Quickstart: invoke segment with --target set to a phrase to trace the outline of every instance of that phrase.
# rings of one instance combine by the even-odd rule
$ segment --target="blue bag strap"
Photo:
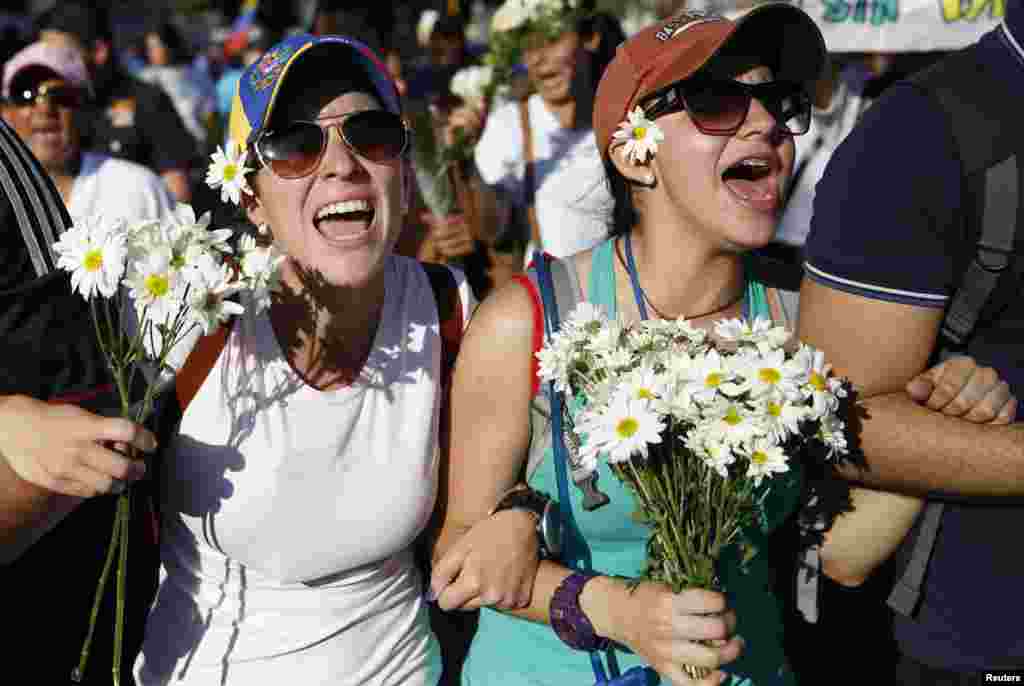
[[[556,391],[553,382],[549,382],[548,389],[551,405],[552,443],[560,513],[563,520],[564,536],[562,562],[570,568],[586,571],[592,571],[592,563],[590,551],[578,529],[573,512],[568,473],[568,455],[564,437],[564,398],[561,392]],[[537,276],[537,283],[541,298],[544,312],[545,332],[548,339],[561,328],[551,270],[549,255],[542,253],[534,261],[534,266]]]

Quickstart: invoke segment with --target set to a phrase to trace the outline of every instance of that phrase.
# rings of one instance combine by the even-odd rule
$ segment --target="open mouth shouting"
[[[756,155],[743,158],[726,168],[721,177],[726,187],[742,204],[762,212],[776,212],[781,205],[779,177],[780,165],[777,157],[765,155]]]
[[[314,225],[319,233],[330,242],[341,245],[346,245],[361,242],[368,236],[376,215],[374,204],[368,199],[353,199],[328,204],[318,210],[314,218]]]

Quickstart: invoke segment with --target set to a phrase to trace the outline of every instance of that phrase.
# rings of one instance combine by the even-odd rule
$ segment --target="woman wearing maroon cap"
[[[648,530],[630,515],[638,508],[631,494],[602,462],[599,482],[612,501],[604,507],[584,512],[580,492],[572,496],[577,525],[589,546],[594,576],[580,573],[547,558],[532,573],[536,519],[507,512],[505,508],[534,510],[544,524],[543,492],[556,492],[553,458],[531,449],[530,407],[537,390],[535,354],[542,338],[543,310],[531,281],[524,279],[499,291],[481,306],[462,346],[453,386],[453,427],[448,505],[431,584],[443,608],[493,606],[510,614],[484,611],[462,675],[465,684],[590,684],[595,680],[584,651],[604,649],[609,638],[623,670],[646,663],[672,684],[719,684],[728,678],[721,670],[698,682],[686,676],[683,664],[715,669],[729,664],[731,684],[795,684],[783,650],[781,615],[772,587],[769,549],[757,553],[744,576],[724,565],[720,572],[731,597],[699,589],[673,594],[663,585],[646,581],[634,587],[618,576],[639,577],[645,561]],[[809,89],[826,63],[821,34],[807,14],[788,4],[762,5],[735,22],[717,17],[683,14],[642,31],[621,46],[602,78],[595,103],[594,128],[615,203],[609,239],[565,262],[580,282],[578,295],[629,325],[648,318],[683,318],[704,329],[725,318],[764,317],[792,326],[796,296],[761,280],[744,254],[771,241],[795,157],[792,137],[806,131],[810,113]],[[882,495],[887,510],[874,538],[847,543],[857,532],[855,514],[833,529],[822,555],[865,573],[889,554],[919,510],[915,500]],[[801,500],[795,492],[788,511],[769,512],[765,535],[782,530]],[[520,591],[503,596],[482,592],[498,579]],[[1003,387],[981,403],[995,402],[994,418],[1007,397]],[[530,488],[515,490],[524,473]],[[558,612],[556,632],[546,626]],[[528,555],[520,541],[534,545]]]

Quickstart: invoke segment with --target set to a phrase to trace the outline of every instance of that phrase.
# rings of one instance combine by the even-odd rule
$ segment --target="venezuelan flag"
[[[232,33],[246,30],[255,22],[259,5],[259,0],[243,0],[240,8],[239,13],[232,26]]]

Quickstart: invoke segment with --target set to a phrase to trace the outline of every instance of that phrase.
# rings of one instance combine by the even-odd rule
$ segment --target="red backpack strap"
[[[528,274],[517,274],[512,278],[525,289],[530,296],[533,307],[533,354],[531,362],[531,397],[536,395],[540,391],[539,368],[539,361],[536,355],[541,350],[544,340],[544,312],[538,288],[533,277],[533,271]]]
[[[215,331],[199,339],[176,376],[175,381],[175,390],[180,410],[183,414],[206,379],[226,345],[234,320],[232,319],[218,327]]]

